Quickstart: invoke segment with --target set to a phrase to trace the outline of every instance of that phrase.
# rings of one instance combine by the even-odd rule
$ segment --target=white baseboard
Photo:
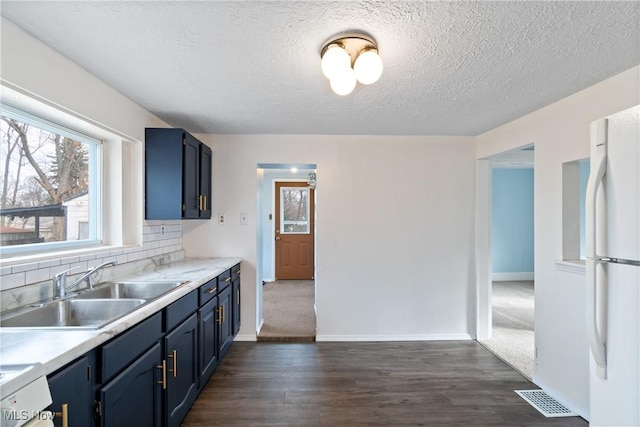
[[[467,340],[474,339],[468,334],[430,334],[426,335],[316,335],[316,341],[333,342],[369,342],[412,341],[416,341]]]
[[[572,411],[578,414],[588,422],[590,418],[589,411],[584,408],[569,401],[560,393],[556,390],[548,385],[534,374],[533,377],[532,382],[538,386],[543,390],[550,396]]]
[[[234,339],[234,341],[257,341],[257,337],[256,335],[244,334],[238,334]]]
[[[261,319],[261,320],[257,328],[256,332],[256,336],[259,335],[264,324],[264,319]]]
[[[492,273],[492,281],[527,281],[534,280],[534,272],[505,272],[501,273]]]

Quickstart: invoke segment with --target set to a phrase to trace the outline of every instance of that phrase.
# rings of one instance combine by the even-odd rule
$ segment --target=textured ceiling
[[[524,2],[363,2],[275,1],[69,2],[1,1],[1,14],[169,123],[198,133],[353,134],[410,135],[476,135],[526,114],[640,63],[640,2]],[[346,98],[333,94],[320,70],[319,49],[333,34],[359,29],[376,38],[385,67],[381,80],[370,86],[359,86]]]

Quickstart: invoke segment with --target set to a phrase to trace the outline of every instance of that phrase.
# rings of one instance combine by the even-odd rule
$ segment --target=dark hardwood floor
[[[290,425],[294,426],[337,425],[341,426],[390,425],[460,426],[467,425],[500,426],[587,426],[587,422],[580,417],[546,418],[518,396],[513,390],[538,388],[504,363],[475,341],[448,342],[321,343],[258,343],[236,342],[201,393],[181,426],[186,427],[218,425]]]

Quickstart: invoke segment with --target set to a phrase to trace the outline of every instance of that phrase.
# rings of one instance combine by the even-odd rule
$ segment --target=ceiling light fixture
[[[321,69],[325,77],[329,79],[332,90],[337,94],[342,96],[350,94],[356,87],[357,82],[367,85],[374,83],[379,79],[383,71],[383,64],[378,52],[377,44],[372,38],[359,34],[348,34],[333,38],[325,44],[321,51]]]

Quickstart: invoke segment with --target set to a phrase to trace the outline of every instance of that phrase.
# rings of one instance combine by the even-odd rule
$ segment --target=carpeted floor
[[[259,341],[315,342],[316,330],[316,321],[314,305],[315,293],[314,280],[287,280],[266,283],[263,287],[263,314],[264,324],[257,338]]]
[[[492,297],[493,332],[491,339],[479,342],[529,379],[533,376],[534,356],[534,281],[515,281],[513,282],[493,282]]]

